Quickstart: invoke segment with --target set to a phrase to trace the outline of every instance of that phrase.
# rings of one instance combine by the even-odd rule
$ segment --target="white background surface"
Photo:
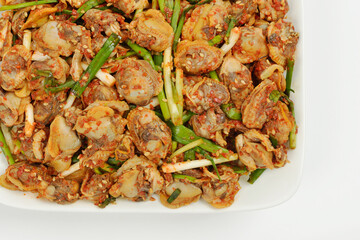
[[[146,239],[216,239],[220,240],[231,239],[360,239],[360,156],[359,152],[360,146],[360,79],[359,75],[360,65],[360,28],[358,23],[360,4],[360,0],[304,0],[305,24],[304,44],[305,54],[306,108],[306,148],[302,182],[295,196],[281,205],[270,209],[251,212],[197,215],[193,214],[181,215],[150,214],[144,215],[113,214],[51,213],[20,210],[0,205],[0,239],[91,239]]]

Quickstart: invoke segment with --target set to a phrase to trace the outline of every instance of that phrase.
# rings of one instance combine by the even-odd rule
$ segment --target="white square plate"
[[[220,210],[212,207],[202,200],[179,209],[169,209],[163,206],[155,195],[156,201],[138,202],[133,202],[122,199],[117,199],[116,204],[111,204],[104,209],[101,209],[95,206],[91,202],[82,200],[73,204],[65,205],[60,205],[41,199],[36,198],[36,194],[26,192],[12,191],[0,187],[0,203],[14,207],[33,210],[50,211],[75,212],[123,212],[146,213],[199,213],[222,212],[240,211],[253,210],[267,208],[280,204],[291,198],[295,193],[300,183],[304,154],[305,110],[305,85],[303,77],[303,32],[303,0],[288,0],[290,7],[288,18],[294,25],[296,31],[300,33],[300,39],[297,47],[296,60],[293,76],[293,81],[292,88],[296,91],[292,95],[295,104],[296,118],[299,129],[297,137],[297,149],[288,151],[288,158],[290,162],[285,167],[278,169],[265,171],[263,175],[252,185],[246,182],[246,177],[240,180],[241,189],[238,193],[232,206]],[[0,154],[0,174],[4,174],[7,164],[3,154]]]

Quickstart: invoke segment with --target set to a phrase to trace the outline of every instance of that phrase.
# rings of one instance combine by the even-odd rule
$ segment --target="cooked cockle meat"
[[[293,128],[295,123],[295,119],[294,118],[289,110],[287,105],[279,101],[278,101],[272,112],[269,114],[268,121],[264,124],[263,133],[264,131],[267,135],[272,136],[277,140],[279,145],[286,143],[288,140],[289,134],[290,132]]]
[[[288,11],[289,10],[289,6],[287,0],[254,0],[254,2],[258,4],[258,7],[260,11],[260,18],[269,21],[276,21],[279,19],[284,17]]]
[[[121,29],[125,27],[125,21],[124,23],[125,18],[119,14],[109,12],[95,9],[90,9],[84,14],[83,19],[85,22],[85,28],[90,29],[93,36],[100,35],[104,31],[105,35],[109,36],[113,33],[125,38],[125,34],[121,32]]]
[[[17,128],[13,128],[12,131],[13,138],[20,142],[19,147],[20,147],[17,151],[19,152],[18,157],[20,159],[35,163],[42,163],[44,159],[44,148],[46,144],[47,136],[47,134],[44,129],[40,130],[36,129],[34,135],[31,137],[26,137],[24,132],[24,128],[23,127],[19,127]]]
[[[236,108],[240,109],[242,104],[246,98],[252,91],[254,88],[251,76],[250,70],[238,60],[234,57],[229,54],[226,58],[225,56],[222,66],[221,66],[219,75],[221,79],[228,88],[229,89],[231,101],[235,104]]]
[[[10,127],[14,125],[15,125],[19,115],[19,109],[18,111],[21,102],[21,98],[18,98],[15,94],[10,92],[6,93],[0,89],[0,116],[1,122],[3,122],[6,126]]]
[[[65,95],[61,92],[56,94],[55,94],[48,97],[41,101],[39,101],[35,102],[34,107],[34,118],[36,122],[45,126],[52,122],[52,121],[59,113],[61,109],[60,108],[61,104],[65,101],[64,96]]]
[[[60,55],[67,57],[71,55],[77,48],[84,54],[91,54],[91,43],[90,32],[82,26],[67,22],[63,21],[49,21],[37,30],[33,32],[33,38],[34,48],[39,51],[43,53],[52,57],[56,57]]]
[[[85,90],[82,96],[82,99],[85,105],[87,106],[95,102],[96,101],[114,101],[119,100],[118,95],[115,89],[113,88],[108,87],[104,85],[98,80],[93,80],[88,86]]]
[[[242,63],[251,63],[262,58],[267,56],[269,52],[265,36],[263,34],[262,29],[253,27],[240,27],[240,36],[238,40],[233,48],[233,53],[234,57],[238,59]]]
[[[115,77],[117,90],[120,96],[124,97],[129,103],[133,103],[137,105],[146,105],[150,102],[151,98],[159,94],[163,88],[163,82],[159,73],[155,71],[147,61],[143,60],[137,60],[132,58],[128,58],[121,61],[118,67],[118,71]]]
[[[20,191],[33,191],[46,188],[51,179],[47,172],[47,168],[42,165],[31,164],[24,162],[18,162],[8,167],[5,172],[6,180],[13,185]]]
[[[259,168],[266,168],[273,169],[274,167],[273,161],[274,157],[274,152],[275,150],[272,145],[267,135],[265,135],[254,129],[252,129],[242,134],[238,135],[235,140],[236,149],[238,153],[239,157],[239,165],[243,164],[247,167],[248,171],[253,171]]]
[[[256,20],[253,26],[257,28],[261,28],[263,31],[263,35],[266,36],[267,36],[267,29],[270,23],[264,20],[259,19],[257,20]]]
[[[26,21],[29,15],[29,11],[31,10],[31,7],[28,7],[20,9],[19,10],[15,12],[12,18],[12,22],[11,26],[13,34],[18,36],[22,38],[23,37],[23,33],[22,28]]]
[[[83,181],[81,187],[80,191],[81,189],[82,198],[84,198],[94,202],[96,205],[100,204],[105,201],[105,200],[108,196],[108,192],[112,184],[109,173],[101,174],[103,175],[95,174],[91,169],[87,170],[86,175]]]
[[[5,53],[10,49],[12,45],[12,41],[13,35],[11,31],[11,17],[12,15],[8,12],[4,12],[6,13],[2,13],[2,17],[0,19],[0,60],[1,60]]]
[[[137,15],[135,20],[130,23],[130,38],[135,42],[141,46],[157,52],[162,52],[172,44],[173,40],[173,30],[169,23],[166,22],[164,17],[162,13],[158,10],[150,9]]]
[[[197,40],[210,40],[216,36],[226,32],[227,28],[226,18],[228,14],[227,8],[230,6],[229,2],[217,1],[216,4],[206,4],[198,6],[192,11],[190,19],[188,18],[182,29],[182,37],[184,40],[188,40],[192,41]]]
[[[48,165],[53,167],[57,172],[61,172],[69,168],[71,164],[71,158],[73,154],[79,150],[81,146],[81,142],[76,133],[69,125],[67,125],[64,117],[57,115],[50,125],[50,132],[48,142],[45,151],[45,161]]]
[[[242,116],[242,120],[245,126],[249,128],[262,128],[264,123],[267,121],[269,112],[271,111],[275,104],[274,102],[270,100],[269,96],[272,91],[277,89],[276,84],[268,79],[262,82],[257,86],[255,88],[242,104],[241,110]]]
[[[122,118],[122,113],[130,108],[128,106],[124,101],[96,101],[88,106],[83,112],[83,115],[78,117],[74,128],[78,133],[84,135],[90,140],[89,145],[83,152],[82,157],[80,158],[82,166],[93,168],[94,167],[103,165],[114,152],[119,142],[118,140],[123,132],[124,132],[127,121],[126,119]]]
[[[159,163],[161,159],[165,158],[171,146],[171,130],[159,117],[155,115],[154,111],[140,107],[129,112],[128,118],[128,122],[127,126],[133,139],[133,141],[138,150],[142,152],[147,158],[156,163]]]
[[[215,172],[211,172],[204,168],[204,174],[210,179],[203,183],[202,186],[203,193],[202,196],[203,199],[214,207],[217,208],[223,208],[231,206],[234,201],[235,196],[240,189],[240,185],[238,181],[239,179],[239,175],[235,173],[233,169],[230,167],[222,165],[218,165],[217,167],[221,178],[221,182]]]
[[[230,12],[231,16],[235,17],[236,21],[239,25],[242,25],[248,23],[251,17],[253,17],[255,13],[257,10],[257,6],[254,0],[239,0],[231,4]]]
[[[211,46],[206,41],[202,40],[190,41],[184,40],[179,43],[175,55],[174,63],[177,68],[183,69],[186,73],[193,74],[201,74],[209,72],[216,69],[221,65],[223,58],[223,51],[217,47]]]
[[[57,83],[61,84],[66,82],[66,79],[69,74],[70,67],[66,61],[62,58],[58,57],[54,57],[44,61],[34,61],[30,66],[28,71],[29,71],[27,78],[29,82],[29,87],[32,91],[32,89],[37,89],[39,84],[44,85],[43,81],[46,77],[42,77],[37,73],[45,71],[51,72],[52,76],[55,78]]]
[[[189,81],[189,86],[186,81],[184,82],[185,86],[184,87],[186,96],[185,100],[186,108],[196,113],[201,113],[211,108],[219,106],[228,102],[230,98],[230,94],[225,85],[218,81],[205,77],[196,79],[197,83],[193,84]]]
[[[284,76],[284,69],[282,66],[275,64],[271,64],[269,60],[267,59],[263,59],[261,60],[256,62],[253,67],[254,67],[253,71],[254,75],[258,80],[262,81],[266,79],[269,79],[274,82],[279,90],[283,92],[286,88],[286,80]]]
[[[191,124],[196,135],[209,139],[215,140],[221,145],[226,145],[226,142],[222,139],[221,135],[221,131],[224,127],[224,125],[226,121],[226,117],[223,111],[218,107],[216,108],[211,108],[205,112],[200,115],[194,115],[190,120],[190,124]]]
[[[65,204],[74,202],[79,199],[79,189],[80,187],[78,181],[68,180],[61,178],[57,177],[52,179],[48,186],[44,189],[39,190],[39,192],[40,196],[45,198],[48,200],[53,201],[60,204]]]
[[[124,12],[127,15],[131,14],[133,12],[138,9],[145,9],[149,4],[148,0],[136,0],[138,1],[130,0],[106,0],[106,2],[107,2],[114,5],[114,7],[118,8]]]
[[[156,165],[152,162],[143,157],[134,156],[133,158],[128,160],[119,168],[117,172],[112,175],[112,177],[115,181],[115,184],[111,187],[109,192],[111,196],[116,197],[120,197],[120,196],[133,201],[143,201],[147,200],[151,197],[153,193],[157,193],[162,189],[164,184],[164,180],[160,173],[157,169]]]
[[[165,206],[173,209],[188,205],[194,202],[196,202],[200,199],[202,192],[201,188],[198,186],[188,181],[184,180],[175,180],[174,182],[170,183],[164,187],[162,191],[159,194],[161,203]],[[181,191],[177,198],[172,202],[170,203],[166,201],[177,188]]]
[[[102,139],[107,142],[115,141],[116,135],[124,133],[123,132],[126,124],[126,120],[121,117],[121,113],[128,110],[128,106],[125,102],[119,101],[97,101],[87,107],[84,111],[84,116],[80,116],[77,120],[76,124],[74,128],[78,133],[82,134],[91,139],[96,141]]]
[[[269,51],[269,55],[274,62],[280,65],[284,66],[287,64],[287,60],[295,58],[294,56],[299,38],[299,33],[295,32],[294,27],[291,22],[283,21],[285,20],[281,19],[276,22],[272,22],[268,28],[267,36],[268,42]]]
[[[25,46],[21,45],[14,45],[4,56],[1,64],[0,81],[1,87],[5,90],[9,91],[13,91],[23,87],[25,83],[25,79],[27,74],[27,69],[30,63],[31,54],[29,50]]]
[[[26,105],[30,102],[30,98],[29,97],[21,98],[17,97],[14,93],[10,92],[8,92],[4,93],[1,88],[0,91],[0,121],[4,123],[7,127],[11,127],[17,124],[19,124],[23,122],[24,118],[24,114]]]

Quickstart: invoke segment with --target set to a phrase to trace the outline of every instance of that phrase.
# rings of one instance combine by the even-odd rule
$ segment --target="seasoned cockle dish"
[[[231,207],[241,187],[240,176],[248,177],[248,182],[253,184],[264,171],[284,167],[288,162],[287,151],[296,147],[297,126],[294,111],[294,104],[290,99],[292,74],[297,43],[300,36],[286,17],[289,7],[288,0],[137,0],[44,0],[40,1],[0,0],[2,15],[0,19],[0,145],[9,165],[0,178],[0,185],[10,190],[35,192],[41,198],[61,204],[73,203],[79,200],[90,201],[101,208],[120,199],[135,201],[153,201],[156,195],[165,207],[178,208],[202,199],[215,208]]]

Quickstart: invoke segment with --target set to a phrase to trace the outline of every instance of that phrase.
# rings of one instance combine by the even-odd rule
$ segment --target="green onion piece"
[[[107,172],[112,173],[116,171],[117,170],[110,165],[106,163],[103,163],[105,164],[101,167],[100,168],[101,171],[103,172]]]
[[[249,171],[247,169],[246,166],[241,167],[233,165],[226,163],[222,164],[226,166],[227,166],[233,169],[235,173],[242,175],[243,175]]]
[[[165,5],[168,9],[173,10],[174,6],[174,0],[165,0]],[[166,14],[168,14],[167,12]]]
[[[167,200],[168,203],[170,204],[180,195],[181,191],[178,187],[176,190],[175,188],[175,191],[171,194]]]
[[[163,62],[163,54],[162,52],[159,54],[155,54],[154,57],[154,61],[155,65],[159,66],[160,68]]]
[[[195,150],[193,149],[191,149],[187,151],[184,153],[184,161],[190,160],[194,160],[196,159]]]
[[[294,126],[289,135],[289,146],[291,149],[295,149],[296,147],[296,121],[294,125]]]
[[[53,75],[51,71],[47,70],[36,70],[36,74],[43,77],[49,77],[47,78],[53,77]]]
[[[117,161],[115,157],[109,157],[107,161],[108,164],[116,167],[120,166],[122,163],[122,162],[118,160]]]
[[[174,174],[172,175],[174,179],[186,179],[190,181],[190,182],[194,182],[198,179],[196,178],[191,176],[178,174]]]
[[[176,156],[187,151],[200,145],[204,142],[203,141],[202,139],[198,139],[198,140],[192,142],[182,147],[174,152],[169,158],[171,159]]]
[[[184,114],[183,114],[182,118],[183,124],[187,122],[191,119],[192,116],[196,115],[196,114],[190,111],[188,111]]]
[[[157,98],[158,97],[159,102],[162,113],[165,121],[168,121],[171,117],[169,109],[166,101],[168,100],[166,99],[164,89],[162,89],[162,91],[158,94]]]
[[[208,41],[208,44],[211,46],[213,46],[219,43],[223,40],[223,37],[220,35],[215,36],[213,39],[212,39]]]
[[[276,138],[272,136],[269,136],[269,139],[272,144],[273,147],[276,148],[278,144],[278,142]]]
[[[99,169],[101,168],[98,167],[93,169],[96,174],[101,175],[104,173]]]
[[[171,25],[173,29],[174,33],[176,30],[180,14],[181,8],[181,0],[175,0],[174,8],[173,9],[173,13],[171,19]]]
[[[164,52],[164,68],[163,70],[164,88],[167,99],[167,104],[169,108],[172,123],[175,125],[182,125],[182,118],[180,114],[179,110],[174,98],[173,89],[173,82],[171,78],[171,69],[172,65],[171,54],[171,47],[168,47]]]
[[[179,114],[182,120],[183,112],[184,101],[183,96],[183,70],[178,68],[176,68],[176,78],[175,83],[176,87],[175,89],[177,94],[178,100],[177,105]]]
[[[132,56],[138,54],[134,51],[128,51],[126,54],[114,59],[115,60],[119,60]]]
[[[134,14],[134,20],[136,16],[142,12],[143,12],[143,10],[141,7],[140,9],[136,9],[135,13]]]
[[[104,7],[99,7],[95,9],[101,10],[105,10],[109,9],[114,12],[117,13],[118,13],[126,17],[126,14],[121,10],[113,6],[102,6]]]
[[[116,201],[116,198],[115,198],[111,196],[109,197],[108,198],[103,201],[105,202],[102,202],[99,206],[99,208],[104,208],[111,203],[112,203]]]
[[[171,81],[172,91],[174,101],[177,105],[179,102],[179,98],[177,90],[175,87],[175,85],[173,81]]]
[[[164,7],[165,9],[165,0],[158,0],[159,6],[160,11],[164,14],[165,14]],[[157,0],[153,0],[155,1]]]
[[[78,16],[76,18],[72,17],[71,18],[70,20],[74,22],[78,20],[80,18],[89,10],[99,5],[104,3],[106,1],[104,0],[90,0],[86,2],[77,10]]]
[[[199,0],[186,0],[192,5],[202,5],[210,2],[213,0],[203,0],[205,1]]]
[[[177,46],[180,39],[180,37],[184,23],[187,12],[193,9],[196,6],[190,6],[183,10],[183,11],[178,22],[178,25],[174,34],[174,40],[172,48],[175,53]]]
[[[210,78],[214,79],[215,80],[220,81],[220,80],[215,70],[209,72]]]
[[[24,152],[21,148],[21,143],[19,139],[18,139],[14,141],[15,145],[19,148],[17,149],[20,149],[20,151],[23,155],[24,153]]]
[[[251,172],[251,173],[248,180],[249,183],[252,184],[259,178],[266,169],[256,169],[255,171]]]
[[[229,119],[237,120],[241,120],[242,118],[241,111],[236,108],[235,108],[233,104],[229,103],[230,104],[225,104],[221,105],[221,108],[225,114]]]
[[[171,118],[169,109],[166,100],[167,102],[166,98],[165,93],[163,88],[162,91],[158,94],[157,98],[158,96],[159,103],[164,120],[167,121]],[[163,53],[158,54],[154,55],[154,62],[156,66],[161,67],[163,60]]]
[[[177,148],[177,144],[178,145],[176,141],[172,141],[171,153],[172,152],[173,154],[176,150]]]
[[[195,148],[195,152],[196,151],[201,154],[207,159],[210,161],[211,161],[213,167],[219,179],[220,182],[221,180],[221,178],[216,165],[213,158],[209,155],[209,153],[204,150],[200,148]]]
[[[0,130],[0,146],[10,166],[11,165],[15,163],[15,161],[12,155],[9,147],[6,142],[5,138],[1,129]]]
[[[285,95],[290,96],[290,92],[292,91],[291,87],[292,79],[294,64],[295,63],[294,60],[290,60],[290,58],[287,63],[286,85]],[[289,146],[291,149],[295,149],[296,147],[296,120],[294,126],[289,135]],[[295,118],[294,105],[292,101],[291,101],[289,101],[289,108]]]
[[[63,84],[60,85],[55,87],[46,88],[45,90],[50,91],[50,92],[55,93],[66,90],[67,89],[72,88],[76,83],[77,82],[71,79]]]
[[[71,160],[71,164],[75,164],[75,163],[79,162],[79,158],[78,158],[81,153],[81,150],[77,152],[72,156]]]
[[[152,9],[157,9],[158,3],[158,1],[157,0],[153,0],[152,3]]]
[[[292,91],[291,88],[292,79],[294,64],[294,60],[290,60],[290,58],[287,63],[287,67],[286,82],[286,87],[285,94],[288,96],[290,96],[290,92]]]
[[[58,16],[64,14],[68,15],[72,15],[73,14],[72,10],[70,10],[64,9],[64,10],[60,12],[57,12],[54,14]]]
[[[21,3],[20,4],[8,5],[0,7],[0,11],[2,11],[18,9],[32,6],[39,5],[54,3],[56,3],[59,1],[55,0],[40,0],[42,1],[37,1]]]
[[[147,61],[148,61],[153,68],[154,69],[157,71],[161,70],[162,69],[158,66],[156,66],[153,60],[151,53],[147,50],[145,48],[141,47],[138,44],[131,42],[129,39],[125,41],[128,46],[140,56]]]
[[[121,37],[113,33],[112,33],[108,39],[106,41],[100,50],[96,55],[82,75],[80,81],[76,83],[73,87],[73,93],[78,97],[80,97],[90,82],[92,81],[96,74],[104,64],[107,60],[117,45],[120,41]],[[85,82],[85,84],[83,83],[81,84],[80,82]],[[86,82],[84,81],[87,80]]]
[[[234,28],[236,21],[236,19],[232,17],[230,17],[230,21],[229,22],[227,31],[225,35],[225,38],[228,39],[230,35],[231,30]]]
[[[199,147],[207,151],[213,153],[217,153],[220,149],[220,153],[227,153],[230,151],[226,149],[213,143],[213,142],[207,139],[198,136],[190,129],[182,125],[176,126],[169,122],[167,122],[172,132],[172,136],[174,140],[180,143],[185,145],[190,143],[199,139],[202,139],[204,143],[202,143]]]

